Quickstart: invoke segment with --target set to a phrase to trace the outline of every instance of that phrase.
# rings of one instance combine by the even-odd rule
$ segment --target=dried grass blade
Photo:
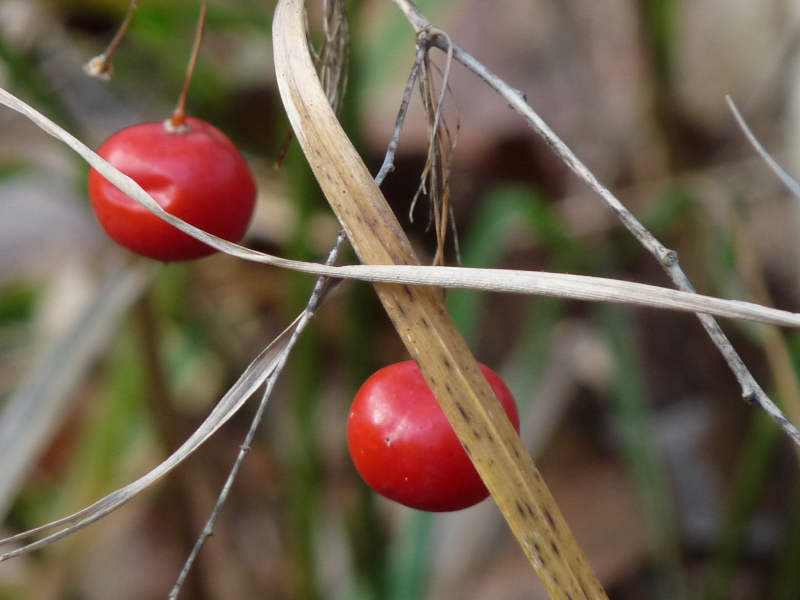
[[[76,138],[40,113],[0,87],[0,103],[25,116],[46,132],[67,145],[117,187],[156,215],[188,234],[225,253],[242,259],[314,275],[342,279],[353,279],[369,282],[435,286],[489,291],[556,296],[575,299],[629,303],[685,311],[695,311],[720,316],[745,319],[792,327],[800,327],[800,314],[763,307],[754,304],[720,299],[630,282],[573,275],[492,269],[462,269],[450,267],[409,266],[392,266],[389,259],[385,265],[361,265],[335,266],[291,260],[252,250],[209,234],[164,211],[138,184],[109,164]]]
[[[284,356],[288,344],[303,315],[302,314],[252,361],[235,383],[221,399],[201,425],[176,451],[154,469],[135,481],[117,490],[78,512],[34,529],[0,540],[0,545],[7,545],[58,528],[63,528],[41,539],[0,555],[0,561],[37,549],[63,538],[109,514],[175,468],[201,445],[238,411],[245,402],[271,375]]]

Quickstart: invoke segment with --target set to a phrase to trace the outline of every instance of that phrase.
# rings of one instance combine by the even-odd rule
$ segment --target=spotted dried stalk
[[[419,363],[425,378],[525,552],[553,598],[606,598],[605,594],[568,527],[548,489],[486,381],[466,345],[447,314],[436,288],[401,285],[375,284],[378,295],[412,357]],[[376,264],[417,264],[417,260],[400,225],[335,116],[325,96],[307,49],[302,0],[279,0],[273,23],[274,56],[280,93],[295,134],[325,194],[362,262]]]

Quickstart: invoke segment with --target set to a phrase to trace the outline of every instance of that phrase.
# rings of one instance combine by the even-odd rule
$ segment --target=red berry
[[[430,511],[451,511],[468,507],[486,498],[488,492],[414,361],[405,361],[388,366],[374,373],[360,388],[351,407],[348,424],[348,440],[351,457],[359,473],[369,486],[382,495],[410,507]],[[515,428],[519,431],[519,416],[512,394],[497,374],[481,363],[481,369]]]
[[[246,162],[230,140],[219,130],[202,120],[187,118],[188,131],[170,132],[164,123],[146,123],[123,129],[107,140],[97,153],[124,173],[130,176],[168,212],[201,229],[230,241],[238,241],[244,235],[254,209],[256,190],[254,181]],[[188,260],[208,255],[216,251],[162,220],[134,201],[91,168],[89,176],[89,196],[98,220],[109,236],[121,245],[141,255],[164,261]]]

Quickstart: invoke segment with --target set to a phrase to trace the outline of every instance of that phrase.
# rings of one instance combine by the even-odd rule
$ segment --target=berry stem
[[[126,33],[135,12],[138,6],[138,0],[131,0],[125,17],[119,28],[104,52],[92,59],[84,68],[90,75],[106,79],[110,78],[113,68],[111,60],[114,53],[124,37]]]
[[[195,35],[193,48],[187,68],[185,81],[176,107],[170,120],[170,125],[176,129],[184,127],[186,119],[186,102],[188,91],[193,75],[202,39],[207,10],[207,0],[202,0],[200,14]]]

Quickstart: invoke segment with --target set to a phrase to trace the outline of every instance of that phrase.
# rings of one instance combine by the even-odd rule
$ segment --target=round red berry
[[[172,131],[163,123],[144,123],[121,130],[106,141],[98,151],[99,155],[137,182],[166,211],[201,229],[230,241],[238,241],[245,233],[255,205],[256,185],[247,164],[232,142],[220,131],[208,123],[198,119],[188,118],[185,126]],[[134,201],[91,168],[89,176],[89,197],[98,220],[109,236],[121,245],[141,255],[164,261],[174,261],[198,258],[216,252],[213,248],[202,243],[162,220]]]
[[[488,492],[433,394],[428,387],[418,366],[414,361],[405,361],[388,366],[374,373],[360,388],[351,407],[348,424],[348,441],[350,453],[357,470],[369,486],[382,495],[410,507],[430,511],[451,511],[468,507],[486,498]],[[515,428],[519,431],[519,416],[512,394],[497,374],[484,365],[479,365]]]

